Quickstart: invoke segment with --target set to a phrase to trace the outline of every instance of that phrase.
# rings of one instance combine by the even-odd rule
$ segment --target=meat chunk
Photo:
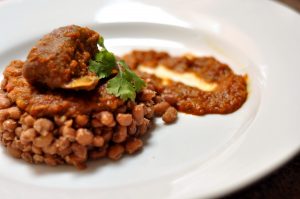
[[[72,79],[81,77],[89,74],[88,67],[88,62],[98,50],[97,46],[97,42],[99,38],[99,34],[96,32],[87,28],[74,25],[59,28],[44,36],[31,50],[24,65],[23,71],[23,75],[30,84],[43,84],[51,88],[62,88],[66,84],[70,83]]]

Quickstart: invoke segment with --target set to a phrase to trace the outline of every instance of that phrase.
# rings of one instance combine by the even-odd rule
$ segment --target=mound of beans
[[[98,159],[107,157],[113,160],[118,160],[125,154],[133,154],[142,149],[144,143],[143,138],[151,127],[153,117],[162,117],[163,121],[168,124],[174,122],[177,117],[177,110],[159,96],[150,86],[139,93],[136,102],[128,101],[114,111],[102,111],[89,114],[78,114],[71,117],[64,115],[55,115],[51,117],[35,117],[22,110],[14,103],[9,98],[4,90],[0,90],[0,139],[2,144],[6,147],[9,154],[16,158],[22,159],[30,163],[39,164],[45,164],[53,166],[64,164],[68,164],[73,165],[79,169],[86,169],[86,162],[91,159]]]

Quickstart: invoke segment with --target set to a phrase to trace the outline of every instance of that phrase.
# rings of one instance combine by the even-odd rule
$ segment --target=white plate
[[[165,1],[159,0],[129,1],[106,1],[96,0],[88,1],[60,0],[27,1],[0,1],[0,59],[1,71],[13,59],[24,59],[33,43],[44,34],[59,26],[70,24],[86,25],[100,32],[106,39],[107,46],[114,52],[121,54],[135,48],[165,50],[173,54],[191,52],[201,55],[212,55],[229,64],[237,73],[249,75],[249,99],[237,112],[227,115],[209,115],[202,117],[181,114],[176,125],[164,126],[158,120],[158,126],[153,132],[142,152],[134,156],[127,156],[117,163],[103,160],[91,163],[86,171],[80,171],[66,166],[51,168],[44,166],[35,166],[10,158],[1,147],[0,156],[0,191],[2,199],[29,198],[70,198],[74,199],[91,198],[182,198],[219,196],[244,186],[265,175],[285,162],[298,151],[300,144],[299,106],[300,98],[299,58],[300,52],[300,18],[298,14],[272,1],[252,0],[203,0],[199,1],[187,0]]]

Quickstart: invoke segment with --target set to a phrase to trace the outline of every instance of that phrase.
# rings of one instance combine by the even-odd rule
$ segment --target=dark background
[[[227,196],[223,197],[223,199],[281,199],[300,199],[300,151],[298,155],[282,167],[263,179],[239,191],[231,194]],[[300,13],[300,0],[277,0],[280,2]]]

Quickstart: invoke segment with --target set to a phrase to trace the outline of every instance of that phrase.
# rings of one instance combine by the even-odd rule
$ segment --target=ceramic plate
[[[117,162],[102,160],[89,163],[87,170],[79,171],[69,166],[52,167],[31,165],[9,157],[2,146],[0,150],[0,186],[1,198],[5,199],[30,198],[35,199],[70,198],[74,199],[91,198],[201,198],[220,196],[240,188],[264,176],[291,158],[298,150],[300,146],[299,104],[300,100],[299,56],[300,50],[300,15],[277,3],[265,0],[203,0],[199,1],[185,0],[164,1],[158,0],[128,1],[105,1],[101,0],[81,1],[68,0],[64,1],[54,0],[35,1],[31,0],[0,1],[0,65],[2,71],[12,59],[24,59],[32,45],[44,34],[60,26],[72,24],[87,26],[101,33],[106,39],[106,46],[114,52],[120,55],[133,49],[149,49],[164,50],[174,55],[189,53],[213,56],[230,65],[237,74],[249,74],[249,96],[245,104],[234,114],[198,116],[180,114],[177,124],[164,126],[161,121],[157,121],[157,126],[148,139],[143,151],[133,156],[128,156]]]

